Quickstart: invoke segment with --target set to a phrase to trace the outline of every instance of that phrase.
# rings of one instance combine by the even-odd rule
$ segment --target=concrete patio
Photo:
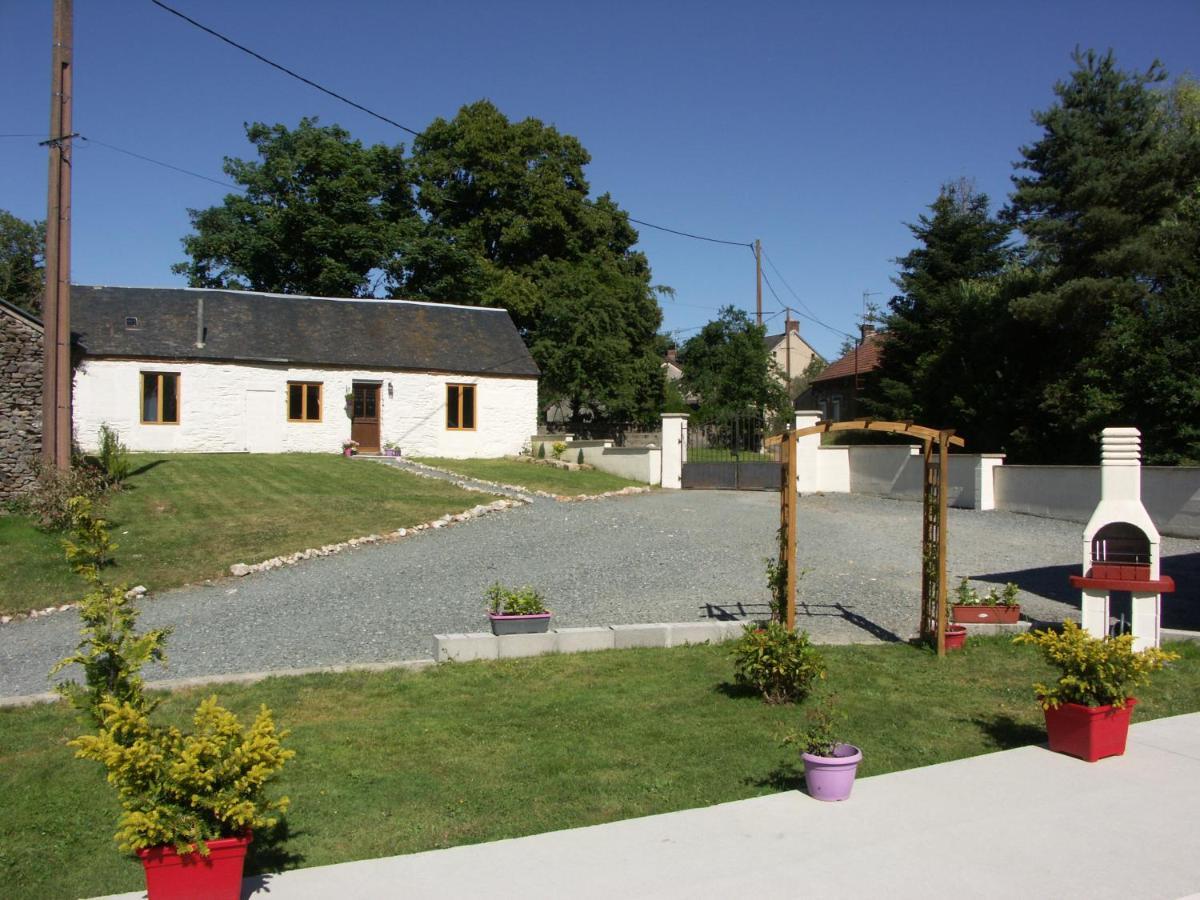
[[[859,780],[848,803],[822,803],[794,791],[722,805],[504,841],[293,871],[245,880],[243,896],[279,900],[312,900],[345,894],[359,898],[445,898],[472,897],[571,898],[844,897],[995,897],[1180,898],[1200,891],[1194,820],[1200,805],[1200,717],[1199,713],[1133,725],[1126,755],[1090,764],[1034,746]]]

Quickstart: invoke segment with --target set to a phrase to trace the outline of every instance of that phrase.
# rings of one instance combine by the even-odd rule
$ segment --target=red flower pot
[[[952,604],[953,622],[960,623],[980,623],[1013,624],[1019,622],[1020,606]]]
[[[1122,709],[1109,706],[1089,707],[1067,702],[1055,708],[1044,710],[1050,750],[1094,762],[1104,757],[1124,755],[1131,713],[1138,700],[1130,696]]]
[[[209,853],[206,857],[197,852],[180,855],[169,845],[136,851],[143,863],[149,900],[187,900],[191,898],[205,898],[209,900],[238,900],[241,895],[244,859],[253,835],[248,834],[243,837],[227,838],[207,841]]]
[[[964,625],[947,625],[945,632],[944,646],[946,650],[961,649],[964,645],[967,631]]]

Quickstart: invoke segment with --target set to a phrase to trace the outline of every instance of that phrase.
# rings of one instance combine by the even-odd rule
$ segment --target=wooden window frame
[[[470,383],[446,383],[446,431],[476,431],[478,424],[478,385]],[[462,388],[472,388],[472,426],[468,427],[462,426],[463,416],[463,397],[464,393]],[[450,426],[450,388],[458,388],[457,397],[457,420],[460,424],[456,426]]]
[[[180,386],[182,373],[175,371],[141,370],[139,374],[139,419],[142,425],[179,425],[181,420]],[[164,375],[174,376],[175,420],[171,421],[163,421],[163,415],[164,398],[163,379]],[[145,420],[145,394],[146,376],[155,376],[157,383],[157,397],[156,420]]]
[[[323,382],[303,381],[288,381],[285,411],[287,422],[301,424],[320,424],[323,420],[324,407]],[[319,414],[317,418],[309,418],[305,417],[308,410],[308,394],[307,387],[316,386],[318,390],[318,400]],[[293,385],[302,387],[301,396],[301,418],[292,418],[291,413],[290,392]]]

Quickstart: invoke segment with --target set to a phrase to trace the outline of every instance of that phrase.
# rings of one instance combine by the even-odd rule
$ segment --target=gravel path
[[[558,627],[698,619],[710,615],[762,616],[767,611],[763,558],[771,553],[779,514],[777,493],[663,492],[579,503],[540,502],[385,544],[374,545],[268,572],[170,591],[144,603],[143,626],[173,623],[169,670],[147,673],[153,679],[427,657],[433,633],[486,630],[482,595],[489,583],[532,584],[546,593]],[[851,495],[801,497],[801,564],[811,569],[800,585],[800,622],[820,642],[911,636],[919,613],[920,504]],[[1082,525],[998,512],[950,510],[950,574],[1000,584],[1012,579],[1022,587],[1023,611],[1034,618],[1057,619],[1077,614],[1078,598],[1065,579],[1080,552]],[[46,670],[76,642],[77,616],[62,613],[0,626],[0,697],[46,691]],[[1165,571],[1181,583],[1181,592],[1164,600],[1166,626],[1200,628],[1200,542],[1164,538]]]

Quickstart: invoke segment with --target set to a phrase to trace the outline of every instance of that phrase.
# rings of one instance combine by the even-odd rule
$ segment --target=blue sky
[[[171,5],[284,64],[417,130],[484,96],[513,118],[536,117],[580,138],[594,158],[587,172],[594,193],[607,191],[635,218],[737,242],[757,239],[806,307],[802,309],[769,265],[765,270],[783,301],[835,328],[833,332],[802,318],[801,331],[825,356],[835,355],[843,332],[855,330],[866,290],[890,297],[894,260],[913,245],[907,228],[947,180],[969,176],[998,204],[1004,200],[1019,146],[1038,137],[1030,112],[1050,105],[1053,82],[1069,73],[1073,47],[1114,48],[1123,67],[1141,69],[1157,56],[1173,75],[1200,72],[1200,2],[834,3],[500,2],[400,3],[377,0],[174,0]],[[410,143],[410,136],[284,76],[142,0],[75,0],[75,128],[84,135],[220,179],[222,156],[250,156],[243,122],[295,123],[306,115],[342,125],[364,142]],[[218,204],[226,189],[83,142],[75,162],[73,280],[79,284],[180,285],[168,267],[183,258],[179,240],[188,230],[187,209]],[[676,288],[676,300],[663,300],[666,327],[685,339],[726,303],[754,309],[754,266],[749,249],[714,245],[640,229],[656,282]],[[0,133],[46,133],[51,0],[0,0]],[[45,216],[46,151],[32,138],[0,138],[0,206],[28,219]],[[780,307],[764,287],[764,311],[774,315]],[[768,324],[781,331],[782,314]]]

